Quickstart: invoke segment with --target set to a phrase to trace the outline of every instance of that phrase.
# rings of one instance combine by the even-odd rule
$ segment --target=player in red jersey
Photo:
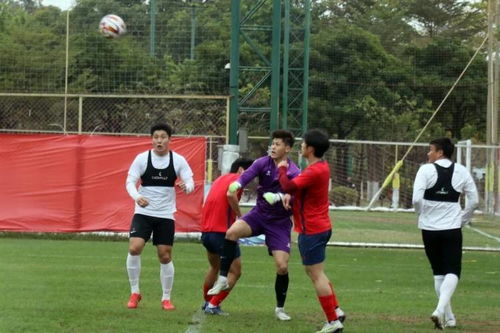
[[[336,333],[342,331],[345,315],[338,305],[337,299],[331,283],[324,271],[325,249],[332,232],[332,228],[329,213],[329,199],[328,195],[330,179],[330,172],[328,162],[322,159],[329,146],[328,136],[322,131],[315,129],[306,132],[301,147],[301,155],[308,160],[308,165],[299,176],[290,180],[286,175],[288,166],[285,160],[279,164],[279,178],[282,189],[287,193],[294,193],[293,211],[294,215],[294,230],[299,233],[298,240],[299,249],[305,269],[313,284],[320,303],[327,318],[327,322],[318,333]],[[265,193],[266,200],[271,204],[283,200],[285,207],[289,207],[290,196],[276,193]]]
[[[225,235],[227,230],[237,218],[241,217],[241,213],[239,207],[239,200],[242,194],[242,190],[232,193],[228,195],[228,188],[231,183],[237,180],[240,175],[253,163],[253,159],[239,158],[233,162],[230,169],[230,173],[223,175],[216,179],[212,186],[203,206],[201,228],[202,226],[202,242],[207,251],[207,257],[210,266],[205,276],[203,288],[203,294],[205,302],[202,308],[207,314],[225,315],[225,314],[220,308],[221,302],[226,298],[241,274],[240,248],[236,246],[235,253],[235,259],[230,267],[228,278],[230,288],[219,293],[213,296],[207,295],[208,290],[211,289],[217,279],[220,267],[220,257],[224,243]]]

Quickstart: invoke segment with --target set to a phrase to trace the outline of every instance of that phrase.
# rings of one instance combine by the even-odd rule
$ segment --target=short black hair
[[[311,129],[304,134],[304,142],[306,145],[314,148],[314,157],[322,158],[324,154],[329,148],[330,144],[328,135],[325,131],[318,129]]]
[[[253,163],[254,161],[253,159],[243,158],[237,158],[232,164],[230,169],[230,173],[236,173],[241,166],[244,170],[245,170],[250,167]]]
[[[160,130],[162,130],[165,131],[168,135],[170,138],[172,134],[172,127],[170,126],[166,123],[159,123],[152,126],[150,132],[151,136],[153,136],[154,132]]]
[[[292,133],[286,130],[278,129],[273,132],[271,136],[272,139],[282,139],[284,143],[290,147],[294,147],[293,146],[295,140],[294,137]]]
[[[433,145],[434,145],[436,149],[436,151],[442,150],[443,151],[443,155],[449,159],[451,159],[453,155],[454,151],[455,148],[453,143],[450,138],[445,137],[441,137],[443,138],[438,138],[433,140],[428,144]]]

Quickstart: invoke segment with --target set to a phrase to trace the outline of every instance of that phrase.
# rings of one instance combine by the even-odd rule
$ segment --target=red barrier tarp
[[[128,231],[135,204],[125,189],[125,182],[130,165],[137,154],[151,148],[151,140],[147,137],[125,137],[74,135],[34,135],[0,134],[0,230],[54,232],[113,231]],[[202,136],[192,138],[172,138],[170,148],[185,157],[194,173],[195,191],[188,195],[177,190],[176,231],[185,232],[200,231],[201,212],[205,174],[205,140]]]

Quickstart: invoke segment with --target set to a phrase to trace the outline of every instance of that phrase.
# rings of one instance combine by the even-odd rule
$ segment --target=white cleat
[[[338,320],[336,320],[334,321],[325,323],[325,324],[321,330],[316,332],[317,333],[338,333],[342,332],[344,327],[342,323]]]
[[[346,317],[346,316],[343,310],[339,307],[338,306],[335,310],[338,320],[342,323],[345,321]]]
[[[431,320],[432,320],[435,326],[435,329],[443,330],[445,325],[444,314],[441,313],[436,310],[436,311],[433,312],[431,316]]]
[[[209,295],[215,295],[219,294],[222,290],[226,290],[229,289],[229,285],[227,279],[227,277],[221,276],[219,276],[219,277],[212,288],[206,293]]]
[[[456,323],[456,319],[453,317],[447,318],[445,315],[445,322],[444,327],[447,328],[456,328],[457,324]]]
[[[275,314],[276,318],[282,321],[287,321],[291,320],[291,318],[286,312],[285,314],[284,308],[276,308],[275,310]]]

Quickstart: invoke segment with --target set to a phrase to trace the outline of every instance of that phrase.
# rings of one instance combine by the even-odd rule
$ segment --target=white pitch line
[[[479,229],[473,227],[469,225],[466,225],[466,228],[470,229],[486,237],[496,240],[498,242],[500,242],[500,238],[497,237],[487,233]]]
[[[201,330],[201,328],[206,316],[201,309],[198,309],[193,315],[191,319],[191,323],[190,325],[185,332],[186,333],[199,333]]]
[[[397,249],[423,249],[425,246],[416,244],[382,243],[374,243],[352,242],[328,242],[327,245],[330,246],[348,247],[359,248],[364,248]],[[475,251],[496,252],[500,252],[500,247],[480,247],[468,246],[464,246],[461,248],[465,251]]]

